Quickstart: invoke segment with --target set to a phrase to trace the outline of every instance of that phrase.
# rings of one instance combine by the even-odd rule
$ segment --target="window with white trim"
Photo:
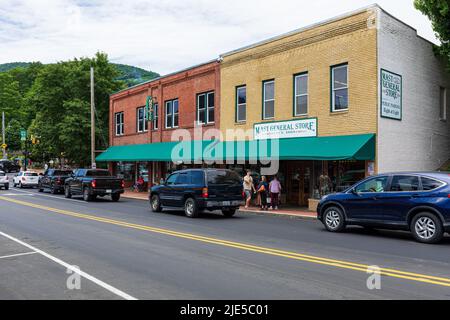
[[[332,112],[348,110],[349,105],[348,98],[348,65],[339,65],[341,66],[332,67],[331,74],[332,72],[331,78],[332,84]]]
[[[137,132],[139,132],[139,133],[148,131],[148,124],[146,112],[145,107],[141,107],[137,109]]]
[[[440,87],[440,108],[439,119],[442,121],[446,121],[447,119],[447,89],[443,87]]]
[[[273,119],[275,116],[275,109],[274,111],[275,103],[275,83],[274,79],[269,81],[264,81],[263,84],[263,118],[264,120],[269,119]]]
[[[153,107],[153,122],[152,120],[153,126],[153,130],[157,130],[158,128],[158,104],[154,104]]]
[[[179,115],[179,105],[178,98],[174,100],[166,101],[165,105],[166,109],[165,116],[165,127],[168,128],[176,128],[178,127]]]
[[[308,115],[308,78],[308,73],[304,73],[295,76],[294,79],[294,115],[299,116]]]
[[[246,90],[246,86],[241,86],[236,88],[236,122],[245,122],[246,120],[246,107],[247,101]]]
[[[215,96],[214,92],[209,92],[205,93],[199,94],[197,96],[197,123],[200,124],[207,124],[214,123],[215,103]]]
[[[117,112],[119,113],[115,113],[115,132],[116,136],[124,135],[124,112]]]

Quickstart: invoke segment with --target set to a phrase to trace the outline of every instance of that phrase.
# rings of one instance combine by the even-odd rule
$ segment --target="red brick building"
[[[203,129],[214,128],[220,129],[220,70],[218,61],[213,61],[196,66],[149,81],[110,95],[110,133],[109,142],[111,147],[130,145],[141,145],[170,142],[172,141],[172,133],[177,129],[187,129],[193,137],[193,131],[196,126]],[[120,161],[108,162],[113,173],[124,178],[128,186],[133,184],[141,175],[148,186],[156,183],[170,171],[172,164],[166,162],[152,161],[147,154],[144,159],[137,159],[133,161]],[[146,101],[149,96],[153,98],[154,112],[154,121],[146,121],[145,110]],[[102,155],[98,158],[101,162]]]

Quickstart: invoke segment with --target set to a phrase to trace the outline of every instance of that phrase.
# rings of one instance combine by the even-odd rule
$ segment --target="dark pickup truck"
[[[72,173],[72,170],[49,169],[39,178],[39,182],[38,186],[39,192],[43,192],[45,189],[49,189],[52,194],[56,194],[62,192],[64,192],[64,188],[65,182],[67,178],[71,177]]]
[[[109,171],[96,169],[77,169],[70,178],[66,179],[65,183],[64,192],[66,198],[71,198],[72,196],[81,195],[85,201],[92,201],[98,196],[103,197],[107,195],[111,196],[112,201],[116,202],[120,200],[120,196],[124,191],[124,181],[116,177],[110,175]]]

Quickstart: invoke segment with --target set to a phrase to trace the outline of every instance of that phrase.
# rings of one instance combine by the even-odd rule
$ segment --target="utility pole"
[[[96,168],[95,157],[95,108],[94,87],[94,69],[91,65],[90,72],[90,76],[91,96],[91,160],[92,168],[94,169]]]
[[[2,144],[6,144],[5,135],[5,114],[6,113],[2,112]],[[6,149],[7,148],[2,148],[3,152],[3,159],[5,159],[7,158]]]

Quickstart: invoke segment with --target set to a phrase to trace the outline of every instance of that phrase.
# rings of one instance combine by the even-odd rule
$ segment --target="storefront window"
[[[313,170],[313,179],[312,184],[313,188],[312,199],[319,199],[325,195],[337,192],[342,192],[355,184],[365,178],[366,171],[365,168],[365,161],[314,161]]]
[[[120,162],[117,164],[116,171],[116,175],[117,177],[126,181],[134,181],[134,168],[135,164],[134,163]]]
[[[139,173],[138,177],[142,177],[144,181],[144,182],[148,183],[149,179],[148,164],[147,162],[141,162],[143,163],[139,163]]]

